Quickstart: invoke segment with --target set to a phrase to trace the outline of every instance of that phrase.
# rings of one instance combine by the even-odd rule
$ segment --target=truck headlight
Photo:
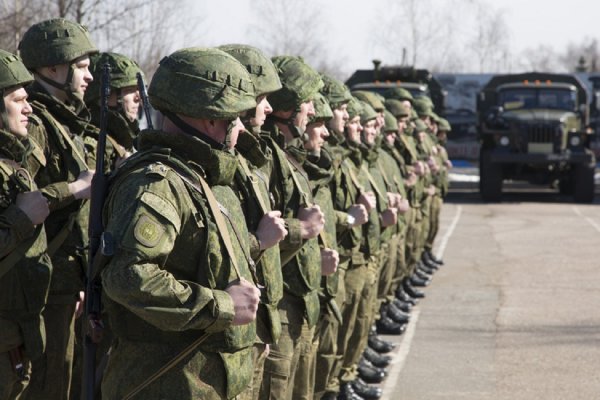
[[[581,139],[579,136],[575,136],[575,135],[570,137],[570,144],[572,147],[576,147],[580,145],[581,143]]]
[[[510,143],[510,141],[508,137],[506,136],[502,136],[499,141],[500,145],[504,146],[508,146]]]

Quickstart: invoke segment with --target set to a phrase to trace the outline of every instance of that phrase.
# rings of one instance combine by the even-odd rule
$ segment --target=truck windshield
[[[575,111],[577,106],[577,92],[568,89],[528,88],[509,88],[500,91],[499,95],[500,103],[505,110],[526,109],[553,109]]]

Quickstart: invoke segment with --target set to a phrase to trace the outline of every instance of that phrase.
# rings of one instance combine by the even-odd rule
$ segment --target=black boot
[[[409,281],[411,285],[411,286],[420,287],[425,287],[429,285],[430,284],[430,280],[428,278],[427,280],[419,278],[418,276],[414,275],[409,278]]]
[[[339,400],[360,400],[364,399],[357,394],[356,394],[350,382],[347,383],[343,383],[340,388],[340,392],[337,398]]]
[[[406,302],[412,305],[413,306],[417,304],[419,300],[415,298],[410,296],[404,289],[404,283],[401,284],[396,291],[396,298],[404,302]]]
[[[404,302],[396,297],[392,302],[397,308],[406,313],[410,313],[410,312],[412,309],[412,304],[407,302]]]
[[[393,303],[389,303],[387,306],[387,311],[386,309],[387,316],[395,322],[401,324],[407,323],[408,322],[410,318],[409,314],[404,313],[404,312],[396,307]]]
[[[379,353],[367,346],[367,347],[363,353],[363,357],[369,361],[375,366],[380,368],[384,368],[388,366],[392,358],[389,356],[379,354]]]
[[[441,266],[442,265],[444,265],[444,261],[443,260],[436,257],[435,256],[431,251],[432,250],[426,250],[425,252],[430,260],[435,263]]]
[[[382,354],[391,352],[395,348],[395,344],[380,338],[375,334],[373,334],[368,336],[368,346],[372,349]]]
[[[403,286],[404,292],[410,296],[410,297],[420,299],[425,297],[425,293],[411,286],[410,281],[408,278],[403,281]]]
[[[375,387],[369,385],[361,379],[357,378],[356,380],[351,383],[355,393],[362,397],[363,399],[376,400],[380,398],[382,394],[382,389]]]
[[[417,265],[416,270],[431,276],[432,275],[437,271],[437,268],[434,269],[432,268],[427,267],[424,263],[420,262]]]
[[[428,267],[432,269],[438,269],[440,265],[436,263],[428,257],[426,252],[424,251],[422,254],[421,258],[421,262]]]
[[[381,318],[376,321],[377,331],[378,334],[396,335],[400,335],[404,332],[406,328],[406,324],[400,324],[396,323],[387,316],[381,316]]]
[[[358,367],[358,371],[359,375],[365,382],[370,383],[378,383],[382,382],[385,378],[387,374],[387,370],[383,368],[378,368],[374,366],[368,361],[361,357]]]

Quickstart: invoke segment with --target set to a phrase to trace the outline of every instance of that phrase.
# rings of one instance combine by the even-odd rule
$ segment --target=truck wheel
[[[483,200],[487,202],[496,202],[501,200],[502,190],[502,170],[501,165],[491,162],[491,152],[488,150],[481,150],[480,155],[480,180],[479,184],[480,190],[480,194]]]
[[[559,186],[559,193],[562,195],[573,195],[574,193],[574,182],[575,180],[574,173],[569,173],[568,177],[560,178],[558,188]]]
[[[595,181],[594,177],[595,173],[595,165],[579,164],[574,167],[574,201],[580,203],[589,203],[594,201]]]

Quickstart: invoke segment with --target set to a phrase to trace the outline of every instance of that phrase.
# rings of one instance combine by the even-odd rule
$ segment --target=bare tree
[[[509,48],[509,31],[504,11],[494,8],[485,1],[471,1],[476,11],[476,28],[475,33],[470,42],[471,48],[475,55],[478,63],[480,73],[487,72],[495,72],[507,69],[507,64]]]
[[[578,66],[580,59],[583,59],[584,65],[581,67],[585,70],[580,72],[596,72],[600,71],[600,48],[598,38],[585,37],[581,43],[570,43],[564,53],[559,58],[562,65],[567,71],[571,72],[575,71]]]

